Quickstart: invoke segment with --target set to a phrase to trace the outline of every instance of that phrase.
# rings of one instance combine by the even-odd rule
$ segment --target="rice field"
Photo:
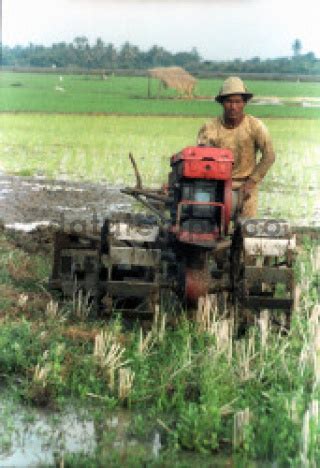
[[[200,304],[196,324],[181,315],[176,328],[167,326],[167,311],[162,311],[148,333],[137,327],[127,331],[119,319],[107,324],[88,317],[90,311],[76,302],[63,304],[46,289],[50,267],[47,255],[30,256],[1,234],[0,285],[1,348],[0,373],[4,383],[16,400],[20,398],[29,405],[54,405],[63,411],[73,398],[86,408],[93,402],[98,444],[94,453],[59,453],[61,466],[163,466],[194,466],[193,452],[200,452],[204,457],[198,466],[213,466],[219,453],[236,466],[318,466],[320,460],[319,393],[320,371],[319,246],[310,243],[303,246],[296,264],[297,304],[290,331],[275,329],[264,311],[243,337],[235,337],[232,320],[220,317],[207,299]],[[136,183],[128,159],[129,151],[134,154],[146,186],[158,186],[166,180],[171,154],[195,142],[198,128],[220,108],[209,102],[143,99],[146,82],[139,78],[114,82],[113,94],[103,93],[104,87],[112,85],[113,76],[106,81],[83,77],[63,77],[62,85],[74,91],[56,91],[59,81],[57,76],[1,75],[1,86],[5,91],[0,111],[36,111],[17,113],[0,113],[0,170],[12,175],[41,175],[52,178],[66,178],[122,186]],[[317,110],[282,106],[256,106],[260,117],[270,110],[278,115],[264,119],[273,137],[277,160],[261,185],[260,215],[288,218],[298,224],[320,224],[320,134]],[[158,434],[160,447],[157,459],[129,444],[115,446],[118,428],[108,428],[106,412],[122,406],[133,409],[132,421],[124,436],[144,440],[154,433]],[[255,93],[287,97],[320,96],[318,85],[294,83],[247,82]],[[119,111],[158,113],[180,112],[199,116],[162,117],[158,116],[58,115],[53,112],[106,112],[106,103]],[[12,408],[0,426],[0,451],[12,449],[14,427]],[[202,81],[200,91],[204,95],[219,86],[211,81]],[[295,118],[287,118],[290,110]],[[281,111],[286,118],[278,119]],[[183,455],[189,460],[181,463]],[[298,110],[305,118],[298,118]]]
[[[1,114],[0,119],[1,130],[0,139],[1,169],[10,174],[23,175],[42,175],[54,178],[64,178],[105,183],[109,185],[131,185],[135,183],[133,172],[128,159],[129,151],[135,156],[146,186],[158,186],[166,181],[170,156],[184,147],[195,144],[198,130],[207,119],[182,117],[181,118],[67,115],[13,114]],[[319,160],[320,146],[319,122],[315,120],[295,119],[263,119],[272,135],[277,156],[276,162],[264,180],[261,188],[260,205],[262,215],[286,217],[298,223],[309,223],[319,222],[320,164]]]
[[[220,110],[219,105],[213,102],[213,97],[221,86],[222,80],[214,79],[199,79],[195,91],[196,99],[180,99],[176,92],[170,89],[159,89],[159,81],[151,80],[150,94],[152,98],[148,100],[148,77],[122,77],[110,75],[106,80],[102,80],[101,76],[41,74],[2,72],[0,76],[0,88],[2,97],[0,105],[0,112],[98,113],[129,115],[168,115],[205,116],[216,115]],[[256,95],[262,97],[275,96],[288,99],[303,97],[307,97],[312,100],[320,98],[320,83],[281,82],[271,81],[253,81],[247,80],[246,85]],[[319,107],[304,107],[290,103],[284,103],[280,105],[272,105],[266,102],[259,105],[249,105],[248,109],[253,115],[265,117],[283,117],[320,118]]]
[[[0,77],[0,87],[2,94],[0,105],[0,170],[19,175],[42,175],[54,178],[69,178],[104,182],[115,185],[130,185],[133,181],[133,174],[127,158],[131,151],[137,160],[146,185],[158,185],[166,180],[169,156],[183,147],[195,144],[198,129],[209,118],[221,112],[220,106],[212,101],[212,97],[220,87],[222,80],[199,79],[195,95],[203,97],[199,100],[178,99],[173,90],[162,90],[158,99],[158,82],[151,79],[151,99],[147,99],[148,81],[147,77],[121,77],[110,75],[105,81],[99,76],[19,73],[1,72]],[[303,219],[319,219],[319,192],[320,112],[317,107],[305,107],[297,105],[304,96],[317,105],[320,95],[320,83],[311,83],[249,80],[245,82],[255,95],[266,99],[258,105],[248,105],[247,112],[262,117],[269,128],[273,138],[277,156],[277,161],[263,182],[260,200],[261,213],[272,216],[294,217],[297,222]],[[281,105],[270,105],[273,95],[277,99],[286,99]]]

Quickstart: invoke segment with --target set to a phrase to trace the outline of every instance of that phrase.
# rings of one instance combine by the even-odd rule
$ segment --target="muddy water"
[[[65,181],[56,181],[38,177],[12,177],[1,175],[0,180],[0,220],[9,228],[16,230],[31,231],[39,227],[45,227],[53,225],[79,232],[98,233],[103,221],[106,216],[113,212],[132,210],[132,199],[120,192],[120,188],[101,183],[99,184]],[[282,189],[280,184],[277,188],[276,201],[274,191],[270,194],[261,187],[261,200],[259,217],[282,217],[281,212],[288,204],[288,200],[294,196],[294,205],[291,221],[293,225],[308,224],[306,225],[320,226],[320,191],[318,186],[313,188],[311,197],[314,207],[308,217],[305,216],[307,199],[304,192],[297,192],[297,188],[288,193],[288,187]],[[268,203],[263,203],[264,198]]]
[[[102,419],[100,410],[99,423],[95,420],[89,410],[80,409],[70,406],[61,412],[51,412],[28,408],[6,401],[0,401],[0,409],[2,416],[0,424],[0,466],[11,467],[32,467],[45,464],[51,466],[63,459],[66,454],[79,453],[92,454],[99,444],[101,450],[120,450],[139,445],[149,455],[157,458],[162,447],[160,433],[156,430],[143,442],[128,436],[128,429],[133,415],[128,411],[115,411],[111,413],[106,412]],[[100,446],[103,439],[104,445]]]
[[[47,413],[29,409],[16,407],[11,414],[11,421],[6,429],[5,436],[3,434],[0,450],[0,466],[24,467],[35,466],[40,463],[44,464],[53,465],[56,459],[61,459],[64,453],[69,452],[76,452],[81,450],[88,453],[92,452],[96,446],[93,421],[88,418],[70,411],[66,414],[60,415],[51,415]],[[3,426],[0,431],[4,431]]]
[[[270,105],[279,106],[283,105],[290,106],[305,107],[320,108],[320,102],[319,98],[309,98],[305,97],[289,98],[281,98],[274,96],[269,96],[259,97],[255,96],[251,101],[251,105]]]
[[[97,448],[102,456],[114,452],[127,454],[132,452],[133,462],[135,453],[144,453],[149,461],[158,459],[164,446],[163,435],[160,430],[155,429],[145,435],[144,439],[134,437],[130,432],[130,425],[136,414],[128,410],[116,410],[109,412],[103,409],[99,411],[99,420],[93,417],[94,410],[77,408],[70,406],[59,412],[50,412],[32,408],[28,408],[0,398],[0,411],[2,416],[0,422],[0,467],[9,467],[22,468],[41,466],[63,466],[66,455],[81,453],[85,455],[91,455]],[[168,461],[172,457],[172,466],[176,466],[173,461],[178,459],[186,467],[190,466],[217,467],[235,466],[231,457],[223,454],[199,454],[180,450],[178,456],[175,450],[171,455],[167,452]],[[250,467],[255,468],[257,463],[251,463]],[[270,466],[266,464],[258,464],[265,467]]]
[[[107,186],[103,184],[95,184],[48,180],[44,178],[30,177],[16,177],[0,176],[0,217],[5,225],[19,229],[30,230],[38,225],[57,224],[61,226],[73,222],[75,228],[82,229],[84,225],[89,229],[95,227],[95,222],[100,225],[105,216],[114,211],[126,211],[131,209],[131,200],[120,192],[119,188]]]

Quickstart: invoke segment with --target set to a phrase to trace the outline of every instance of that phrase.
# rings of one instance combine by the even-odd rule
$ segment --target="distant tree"
[[[174,55],[174,63],[179,66],[186,67],[195,66],[199,64],[201,58],[196,48],[192,48],[191,52],[179,52],[175,54]]]
[[[261,61],[260,57],[258,56],[256,56],[252,58],[247,61],[249,63],[255,64],[259,64]]]
[[[193,47],[190,54],[193,61],[199,63],[201,60],[202,59],[196,47]]]
[[[301,40],[297,38],[293,43],[292,45],[292,49],[295,57],[300,55],[302,48],[302,44]]]
[[[2,43],[2,54],[0,58],[2,66],[37,67],[48,67],[100,69],[102,70],[111,69],[115,70],[120,68],[131,69],[147,69],[160,66],[180,66],[196,74],[211,72],[230,73],[267,73],[320,75],[320,61],[312,51],[302,54],[302,42],[297,38],[292,45],[294,60],[290,57],[281,57],[270,59],[263,59],[257,56],[246,60],[236,58],[232,60],[218,61],[203,60],[195,47],[188,52],[184,51],[173,53],[158,45],[153,45],[149,50],[143,51],[131,43],[127,42],[118,49],[111,43],[105,43],[99,36],[91,46],[86,36],[78,36],[70,43],[60,42],[47,46],[30,43],[25,46],[17,45],[11,48]]]
[[[105,45],[103,41],[100,37],[98,37],[95,44],[92,48],[91,50],[92,54],[92,66],[95,68],[104,68],[105,66],[104,58],[105,54]]]
[[[164,49],[165,48],[155,45],[144,54],[144,61],[147,67],[149,66],[153,67],[160,66],[168,66],[172,65],[172,54]]]
[[[309,61],[310,62],[314,62],[316,61],[316,57],[314,53],[315,52],[309,52],[306,54],[304,54],[305,60]]]
[[[77,49],[84,50],[88,44],[88,40],[87,37],[83,36],[77,36],[73,41],[74,44]]]
[[[118,65],[118,54],[116,49],[112,43],[110,43],[106,45],[105,50],[105,59],[106,65],[104,65],[108,68],[116,68]]]
[[[134,68],[138,66],[140,52],[138,47],[131,44],[127,41],[128,42],[125,42],[121,48],[119,56],[119,62],[120,67],[127,68]]]

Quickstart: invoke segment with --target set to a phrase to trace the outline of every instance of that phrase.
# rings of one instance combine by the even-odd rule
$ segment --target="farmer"
[[[244,202],[242,212],[243,217],[257,217],[257,212],[259,183],[263,178],[275,160],[275,156],[270,135],[264,124],[258,119],[244,113],[245,104],[254,96],[247,89],[241,79],[237,77],[229,77],[224,82],[215,100],[223,106],[223,116],[212,119],[199,130],[197,144],[231,149],[234,156],[234,164],[232,174],[232,187],[243,191]],[[257,151],[261,151],[261,159],[257,161]]]

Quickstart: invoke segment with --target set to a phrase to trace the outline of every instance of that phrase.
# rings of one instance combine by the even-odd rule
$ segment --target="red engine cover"
[[[209,243],[222,236],[227,234],[231,215],[232,197],[232,165],[234,161],[233,155],[231,151],[225,148],[220,148],[200,146],[194,147],[187,147],[171,157],[172,172],[169,176],[169,181],[173,186],[177,182],[190,179],[217,180],[223,181],[224,187],[224,193],[223,202],[200,202],[192,200],[186,200],[182,199],[178,204],[177,217],[175,224],[172,229],[179,241],[186,243]],[[183,230],[180,225],[180,216],[182,205],[210,205],[219,207],[221,211],[221,223],[218,228],[209,233],[193,233]]]
[[[196,147],[187,147],[171,158],[171,166],[178,164],[182,166],[179,169],[179,176],[187,178],[211,179],[222,180],[226,180],[231,179],[232,167],[234,159],[231,150],[212,147],[204,147],[198,146]]]

